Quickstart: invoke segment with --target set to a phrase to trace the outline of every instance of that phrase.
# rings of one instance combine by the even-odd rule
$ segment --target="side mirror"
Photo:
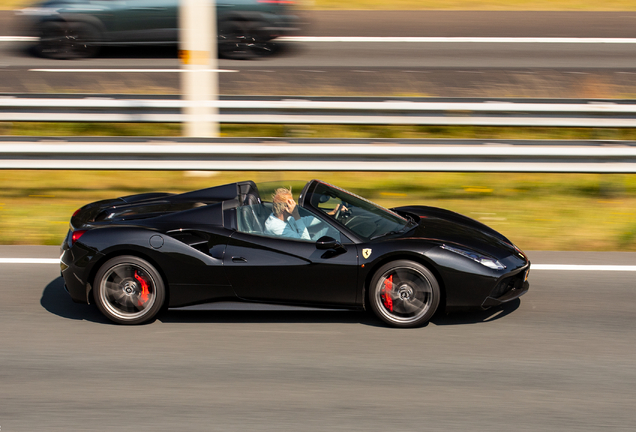
[[[336,251],[346,250],[344,246],[338,241],[331,237],[327,236],[324,236],[317,240],[316,244],[316,248],[320,250],[338,250]]]

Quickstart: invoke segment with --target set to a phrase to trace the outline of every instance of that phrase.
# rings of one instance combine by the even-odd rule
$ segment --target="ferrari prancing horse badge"
[[[366,248],[362,250],[363,257],[366,259],[371,255],[372,251],[372,249],[368,248]]]

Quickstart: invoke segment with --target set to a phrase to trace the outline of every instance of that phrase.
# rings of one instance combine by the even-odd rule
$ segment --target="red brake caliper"
[[[392,291],[393,287],[392,275],[384,280],[384,286],[381,291],[380,295],[384,305],[389,311],[393,312],[393,302],[389,292]]]
[[[135,274],[134,275],[135,279],[139,281],[142,287],[142,290],[140,298],[138,304],[138,306],[143,306],[143,304],[147,302],[149,298],[149,291],[148,284],[145,279],[144,279],[138,275],[137,270],[135,270]]]

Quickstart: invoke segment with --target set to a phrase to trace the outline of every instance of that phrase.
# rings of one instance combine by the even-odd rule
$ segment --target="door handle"
[[[232,257],[232,262],[239,263],[247,263],[247,260],[243,257]]]

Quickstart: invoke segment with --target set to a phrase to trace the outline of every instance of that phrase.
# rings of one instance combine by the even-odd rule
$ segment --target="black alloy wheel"
[[[165,288],[162,278],[153,266],[143,259],[133,256],[120,256],[112,259],[103,264],[96,275],[94,287],[95,291],[95,301],[100,311],[109,319],[119,324],[141,324],[152,320],[161,309],[165,300]]]
[[[259,29],[258,24],[250,21],[228,21],[219,24],[218,48],[220,57],[228,59],[243,60],[252,59],[269,55],[273,53],[275,45],[266,38]]]
[[[86,58],[95,56],[98,51],[97,41],[99,39],[97,31],[91,26],[87,24],[61,21],[50,21],[42,23],[39,29],[39,41],[36,47],[37,54],[43,57],[55,59],[67,59]]]
[[[440,290],[439,285],[435,277],[427,268],[420,264],[409,260],[398,260],[386,264],[377,270],[371,282],[369,290],[369,303],[376,316],[389,325],[395,327],[415,327],[422,326],[430,320],[438,308],[440,301]]]

